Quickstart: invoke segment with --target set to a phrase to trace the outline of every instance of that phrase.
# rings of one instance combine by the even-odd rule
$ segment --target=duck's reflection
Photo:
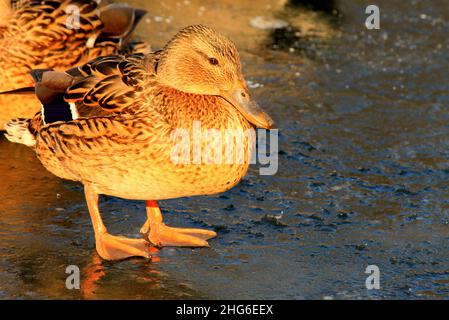
[[[100,258],[100,257],[96,252],[92,252],[91,261],[82,269],[81,274],[81,286],[80,284],[81,296],[84,299],[99,299],[99,291],[102,287],[100,281],[107,276],[108,272],[106,265],[108,262]],[[163,273],[154,268],[154,263],[160,262],[159,249],[150,246],[151,262],[143,264],[148,267],[147,271],[149,276],[142,276],[141,279],[146,282],[150,282],[152,287],[158,287],[161,283],[160,277]],[[134,259],[129,260],[137,264],[142,265],[142,259]]]
[[[84,267],[82,271],[82,282],[80,288],[82,297],[86,299],[96,299],[96,292],[98,288],[97,282],[103,278],[106,274],[105,268],[104,268],[102,259],[95,253],[92,256],[91,262]]]

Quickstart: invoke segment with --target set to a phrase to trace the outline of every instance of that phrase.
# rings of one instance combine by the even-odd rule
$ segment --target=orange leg
[[[150,243],[158,247],[174,246],[181,247],[209,247],[207,240],[216,236],[217,234],[213,231],[200,229],[178,228],[169,227],[164,224],[160,209],[155,201],[151,200],[146,200],[147,220],[141,230],[141,233],[147,235]]]
[[[85,184],[84,189],[87,203],[93,226],[95,234],[96,245],[96,249],[101,258],[108,260],[120,260],[136,256],[150,258],[150,255],[147,242],[143,239],[134,239],[111,235],[107,231],[107,229],[103,223],[98,207],[98,195],[90,184]]]

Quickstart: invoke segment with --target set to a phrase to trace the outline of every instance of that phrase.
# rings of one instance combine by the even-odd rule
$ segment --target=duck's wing
[[[65,122],[80,124],[82,119],[93,119],[82,123],[92,123],[104,121],[100,118],[109,118],[115,115],[134,115],[141,106],[139,98],[144,86],[148,88],[154,80],[156,66],[161,52],[157,52],[147,55],[137,54],[128,56],[114,55],[97,58],[79,67],[71,69],[65,72],[59,72],[52,69],[32,70],[32,76],[35,82],[35,88],[25,88],[0,94],[35,94],[42,104],[41,111],[32,119],[14,119],[8,122],[6,127],[10,141],[21,143],[23,132],[30,133],[35,139],[47,126],[52,126],[52,130]],[[26,144],[32,146],[33,142]],[[81,125],[79,130],[83,130]]]
[[[121,56],[117,55],[113,56],[100,57],[80,67],[67,71],[67,73],[73,77],[74,82],[66,91],[64,96],[67,103],[75,103],[79,108],[97,110],[107,114],[124,112],[126,108],[132,107],[135,103],[136,93],[142,89],[142,82],[147,81],[153,75],[152,66],[147,63],[156,56],[152,55],[146,56],[139,54],[127,56]]]
[[[122,157],[133,159],[133,155],[138,154],[144,148],[150,157],[166,151],[167,145],[166,141],[170,141],[171,128],[157,112],[142,112],[139,93],[143,94],[143,87],[147,88],[154,81],[152,69],[157,55],[148,56],[134,55],[129,57],[115,56],[99,58],[79,68],[73,69],[64,74],[46,71],[41,74],[39,83],[44,83],[45,87],[36,86],[36,92],[43,105],[43,113],[34,118],[31,124],[36,132],[36,152],[47,168],[61,176],[77,180],[90,179],[91,175],[101,168],[114,167]],[[73,108],[75,104],[79,117],[73,116]],[[68,112],[54,112],[59,108],[65,108]],[[89,110],[95,110],[96,115],[88,114]],[[65,117],[74,117],[68,122]],[[152,146],[148,152],[148,145]],[[49,119],[54,122],[48,123]]]
[[[143,85],[149,83],[154,77],[154,67],[158,59],[158,53],[147,55],[138,54],[125,56],[119,55],[114,55],[97,58],[83,65],[64,72],[59,72],[51,70],[34,70],[32,74],[35,81],[35,89],[36,95],[42,104],[42,126],[54,122],[75,120],[79,118],[86,118],[127,113],[132,114],[139,105],[138,95],[143,89]]]

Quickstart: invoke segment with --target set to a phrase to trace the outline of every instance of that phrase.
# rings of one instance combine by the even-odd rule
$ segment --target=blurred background
[[[449,193],[447,182],[449,175],[449,59],[447,35],[449,31],[449,7],[446,0],[374,1],[380,9],[380,30],[367,30],[365,9],[373,1],[325,0],[197,1],[191,0],[121,1],[150,11],[137,30],[137,36],[151,43],[154,50],[160,48],[183,26],[200,23],[212,26],[232,39],[240,50],[245,74],[254,97],[276,121],[280,131],[279,173],[274,176],[259,176],[257,166],[253,166],[243,182],[225,194],[160,202],[167,223],[173,226],[214,228],[219,234],[208,249],[181,249],[167,248],[155,253],[154,261],[135,259],[114,263],[101,261],[95,252],[93,233],[80,185],[60,180],[46,171],[28,148],[0,141],[0,298],[125,299],[357,299],[362,298],[385,299],[447,298],[449,294]],[[102,197],[101,211],[111,233],[135,237],[145,218],[145,203]],[[81,291],[65,289],[65,267],[77,264],[81,270]],[[379,266],[381,277],[381,290],[366,290],[364,269],[371,264]]]

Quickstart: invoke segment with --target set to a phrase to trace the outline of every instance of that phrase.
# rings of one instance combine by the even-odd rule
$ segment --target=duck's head
[[[228,39],[211,28],[199,24],[182,29],[165,47],[157,68],[157,73],[159,81],[178,90],[188,93],[219,96],[238,109],[249,122],[258,127],[269,129],[274,128],[274,122],[251,98],[241,70],[241,64],[238,52],[234,44]]]

